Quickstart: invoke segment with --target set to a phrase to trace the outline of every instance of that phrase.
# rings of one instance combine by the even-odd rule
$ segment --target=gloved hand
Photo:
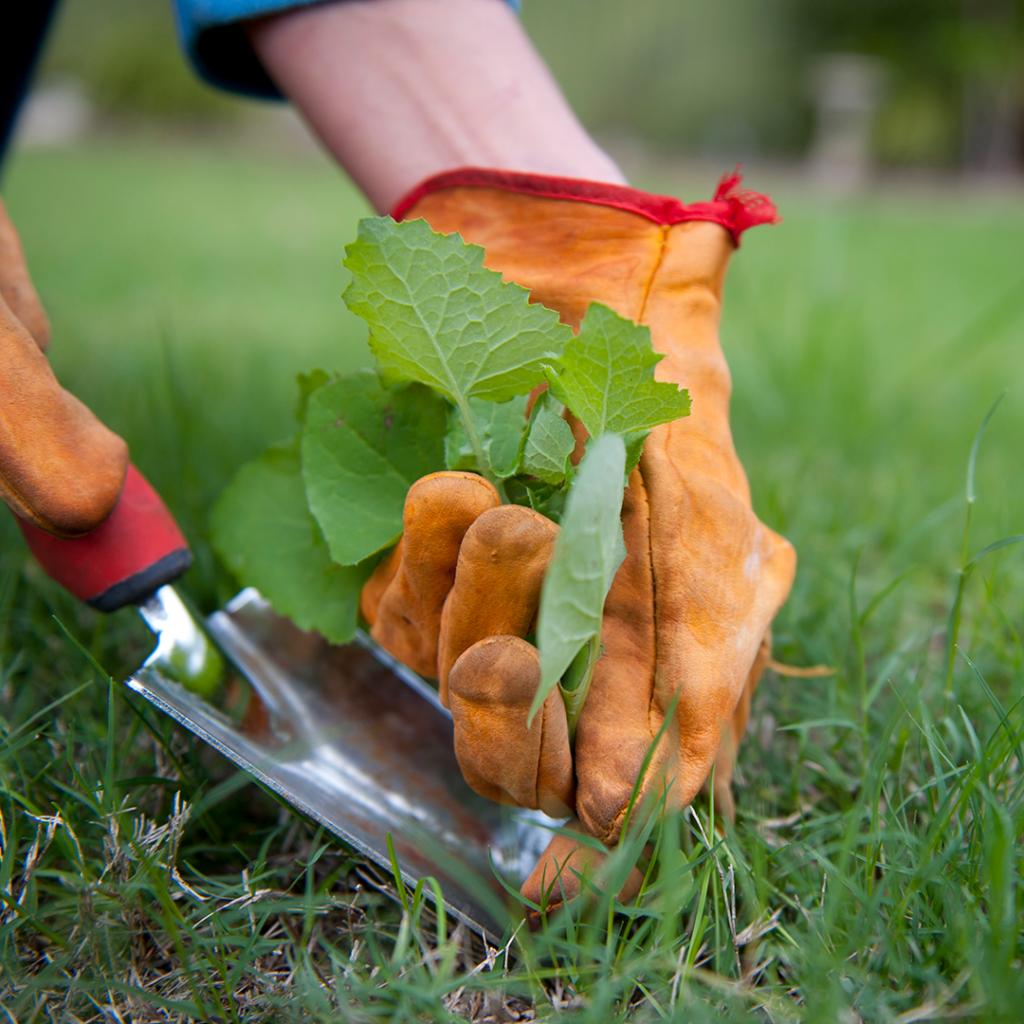
[[[531,299],[557,310],[563,321],[577,328],[590,301],[601,301],[623,316],[650,325],[654,349],[665,354],[655,376],[689,388],[692,414],[652,431],[626,491],[622,517],[627,554],[604,605],[603,648],[571,751],[560,696],[555,691],[528,731],[525,720],[540,677],[536,650],[523,639],[534,624],[541,583],[558,527],[529,509],[500,505],[494,488],[473,474],[438,473],[416,482],[406,498],[404,538],[363,589],[362,611],[376,640],[412,668],[440,680],[441,696],[453,712],[457,754],[469,784],[486,796],[556,814],[576,813],[582,830],[614,847],[645,757],[674,702],[674,714],[640,783],[641,800],[667,792],[668,807],[684,807],[695,797],[714,766],[716,806],[732,815],[731,779],[736,749],[747,723],[751,696],[770,653],[770,623],[789,593],[795,569],[794,549],[753,515],[746,476],[734,450],[728,417],[731,382],[717,334],[725,269],[742,229],[774,219],[775,209],[762,197],[738,191],[738,178],[724,180],[713,202],[689,205],[627,188],[536,176],[466,170],[427,181],[394,212],[399,217],[424,217],[437,232],[455,232],[486,249],[485,264],[531,290]],[[592,859],[589,849],[557,836],[522,889],[526,897],[549,907],[580,892],[577,873]],[[623,896],[636,892],[636,871]]]
[[[123,485],[128,464],[128,449],[124,441],[101,423],[82,403],[60,387],[43,352],[49,342],[49,325],[27,271],[18,236],[0,200],[0,496],[18,516],[59,537],[78,537],[96,528],[114,509]]]

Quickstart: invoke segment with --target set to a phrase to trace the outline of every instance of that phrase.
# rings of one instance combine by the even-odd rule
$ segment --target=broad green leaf
[[[310,397],[301,449],[308,504],[327,540],[333,560],[341,565],[354,565],[393,543],[401,532],[405,496],[410,486],[420,477],[444,468],[445,401],[420,384],[403,384],[384,389],[373,370],[362,369],[339,378],[317,389]]]
[[[575,440],[568,424],[562,417],[562,403],[555,401],[548,392],[544,392],[538,398],[531,416],[530,427],[518,472],[532,476],[552,485],[558,485],[571,476],[571,466],[568,460],[575,446]]]
[[[489,470],[498,479],[506,478],[516,471],[523,445],[528,424],[525,413],[527,396],[519,396],[507,402],[497,403],[476,399],[469,399],[470,413],[487,463],[485,467],[478,466],[476,455],[464,428],[461,416],[457,409],[449,407],[448,431],[445,437],[445,458],[448,469],[472,470],[485,473]]]
[[[605,433],[590,444],[568,495],[560,532],[541,592],[537,632],[542,678],[530,712],[533,716],[585,645],[591,645],[590,672],[596,659],[604,605],[613,578],[626,553],[620,524],[626,451],[621,436]],[[584,699],[589,674],[578,703]]]
[[[281,615],[286,615],[302,630],[316,630],[335,643],[349,642],[355,634],[360,589],[372,570],[372,563],[345,568],[332,564],[326,541],[307,507],[297,442],[286,448],[272,449],[258,459],[243,466],[215,504],[211,517],[213,546],[243,585],[256,587]]]
[[[483,267],[484,250],[464,243],[459,236],[434,234],[423,220],[397,223],[386,216],[361,220],[357,240],[347,247],[344,263],[354,277],[343,296],[349,308],[370,324],[369,344],[382,369],[428,385],[443,393],[465,413],[470,396],[500,402],[527,392],[542,379],[541,364],[558,358],[572,333],[551,310],[528,302],[528,291]]]
[[[582,422],[592,437],[596,438],[609,431],[623,436],[627,450],[627,472],[636,464],[647,432],[653,427],[689,415],[690,403],[688,392],[674,384],[654,381],[654,367],[664,356],[653,351],[648,328],[625,319],[599,303],[591,303],[578,334],[568,344],[558,365],[544,365],[552,396],[567,405]]]

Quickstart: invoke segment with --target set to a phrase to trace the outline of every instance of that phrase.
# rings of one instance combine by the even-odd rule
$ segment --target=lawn
[[[605,901],[530,938],[521,930],[491,965],[414,899],[407,910],[377,892],[359,861],[116,685],[147,654],[148,635],[132,611],[104,618],[78,606],[40,575],[9,521],[0,526],[0,806],[1,816],[0,1004],[11,1020],[385,1020],[531,1019],[560,1012],[575,1020],[1020,1021],[1024,1004],[1024,711],[1024,545],[1001,546],[961,572],[989,544],[1024,532],[1024,194],[902,193],[826,201],[784,184],[775,192],[785,222],[746,235],[727,282],[723,340],[734,376],[733,425],[760,517],[794,541],[800,558],[796,586],[774,629],[777,660],[836,669],[826,678],[764,677],[739,768],[737,825],[717,835],[705,804],[660,826],[650,884],[636,906],[614,911]],[[68,151],[24,153],[9,166],[3,190],[55,328],[51,359],[60,379],[129,440],[135,461],[165,496],[198,555],[182,589],[206,612],[229,598],[235,586],[207,545],[207,511],[237,466],[291,431],[295,373],[318,366],[337,371],[369,362],[361,323],[344,309],[342,253],[366,204],[328,164],[181,145],[106,142]],[[980,424],[1002,394],[977,453],[968,536],[967,465]],[[701,200],[714,181],[637,182]]]

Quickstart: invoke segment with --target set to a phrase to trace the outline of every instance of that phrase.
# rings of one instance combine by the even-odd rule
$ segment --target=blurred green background
[[[874,58],[869,142],[873,157],[883,166],[963,167],[1004,172],[1021,167],[1024,151],[1024,0],[661,0],[524,0],[523,21],[589,129],[599,133],[720,158],[799,157],[811,146],[820,117],[821,83],[813,70],[822,55],[841,53]],[[204,119],[232,119],[246,106],[195,81],[176,50],[168,0],[65,0],[43,68],[43,80],[70,74],[83,83],[92,102],[104,113]]]

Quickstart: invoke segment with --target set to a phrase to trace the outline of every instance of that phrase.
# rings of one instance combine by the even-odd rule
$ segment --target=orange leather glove
[[[742,229],[774,219],[775,209],[764,197],[738,191],[738,177],[724,179],[713,202],[690,205],[619,186],[467,169],[429,180],[397,208],[397,218],[424,217],[433,229],[484,246],[486,265],[531,290],[531,295],[577,329],[589,302],[600,301],[625,317],[650,325],[654,349],[665,354],[654,375],[690,389],[692,414],[651,432],[626,491],[622,517],[627,554],[606,600],[601,641],[604,646],[571,750],[560,695],[554,692],[528,731],[525,720],[540,677],[536,650],[523,639],[534,625],[541,583],[558,527],[529,509],[501,505],[491,484],[469,473],[437,473],[416,482],[406,498],[404,538],[365,586],[361,610],[378,642],[419,673],[440,678],[441,695],[454,714],[456,749],[466,778],[481,794],[559,815],[574,812],[583,831],[614,847],[644,760],[674,701],[674,714],[639,785],[642,800],[668,791],[668,807],[686,807],[714,769],[716,807],[733,814],[730,784],[737,745],[747,725],[751,696],[770,653],[770,623],[789,593],[796,567],[792,545],[761,523],[752,511],[748,483],[733,446],[729,423],[730,374],[717,338],[724,275]],[[580,892],[577,873],[594,859],[591,850],[557,836],[522,889],[526,897],[549,907]],[[636,871],[621,896],[634,894],[640,878]]]
[[[0,496],[18,516],[59,537],[76,537],[92,531],[110,514],[116,504],[127,472],[128,450],[124,441],[101,423],[82,403],[60,387],[43,353],[49,341],[49,325],[27,270],[18,236],[0,200]]]

